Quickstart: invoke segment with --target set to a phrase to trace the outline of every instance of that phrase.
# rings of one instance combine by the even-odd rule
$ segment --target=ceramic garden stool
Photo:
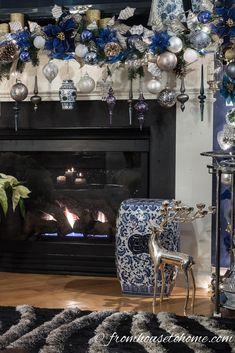
[[[133,295],[147,295],[152,296],[153,292],[154,278],[154,272],[152,260],[148,253],[148,240],[150,232],[150,226],[149,222],[151,219],[156,220],[157,215],[159,216],[158,210],[161,206],[163,200],[155,199],[130,199],[122,202],[120,206],[117,223],[116,246],[116,256],[117,272],[123,293]],[[178,225],[175,223],[169,223],[164,233],[161,237],[161,242],[164,247],[172,251],[178,251],[179,239]],[[174,266],[167,265],[165,269],[165,285],[164,294],[168,296],[173,289],[176,275],[176,270]],[[158,295],[160,294],[161,282],[160,270],[157,285]]]

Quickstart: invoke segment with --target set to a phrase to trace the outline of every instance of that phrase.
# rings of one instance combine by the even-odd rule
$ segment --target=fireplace
[[[21,131],[17,134],[10,132],[1,133],[0,172],[14,176],[23,181],[31,191],[30,198],[25,202],[26,212],[25,218],[16,221],[17,214],[9,214],[7,218],[2,217],[0,240],[0,269],[13,271],[67,273],[98,274],[108,275],[115,273],[115,247],[116,218],[120,204],[123,200],[130,198],[144,198],[149,196],[149,181],[150,133],[148,128],[141,132],[137,129],[107,129],[81,129],[33,130]]]

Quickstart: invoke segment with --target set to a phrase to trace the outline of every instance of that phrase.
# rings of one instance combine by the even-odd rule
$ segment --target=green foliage
[[[15,211],[17,206],[19,205],[20,211],[23,218],[25,215],[24,202],[23,200],[29,197],[30,191],[30,190],[14,177],[6,174],[0,173],[0,204],[2,208],[4,214],[6,217],[8,210],[9,207],[8,202],[8,196],[10,193],[11,197],[13,211]]]
[[[8,63],[6,64],[0,64],[0,81],[1,81],[5,79],[9,79],[11,67],[12,67],[12,63]]]

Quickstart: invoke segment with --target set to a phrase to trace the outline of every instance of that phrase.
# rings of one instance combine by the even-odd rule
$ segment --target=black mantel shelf
[[[68,128],[58,128],[36,129],[30,129],[20,130],[17,132],[11,129],[0,129],[0,140],[68,140],[77,140],[81,139],[90,140],[96,139],[105,140],[115,139],[122,140],[144,140],[149,139],[150,135],[150,129],[147,127],[142,130],[141,132],[139,128],[125,127],[108,127],[80,128]]]

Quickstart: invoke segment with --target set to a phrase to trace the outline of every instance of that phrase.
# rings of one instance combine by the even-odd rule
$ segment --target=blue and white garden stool
[[[152,260],[148,253],[148,239],[151,232],[149,221],[154,220],[159,216],[159,210],[163,200],[155,199],[129,199],[121,203],[117,223],[116,246],[116,258],[117,272],[123,293],[133,295],[152,295],[154,284],[154,270]],[[178,225],[175,223],[169,223],[161,238],[162,245],[167,249],[173,251],[178,251],[179,239]],[[164,294],[169,296],[174,286],[177,271],[174,266],[165,266],[165,283]],[[157,294],[160,295],[161,281],[160,270],[157,282]]]

